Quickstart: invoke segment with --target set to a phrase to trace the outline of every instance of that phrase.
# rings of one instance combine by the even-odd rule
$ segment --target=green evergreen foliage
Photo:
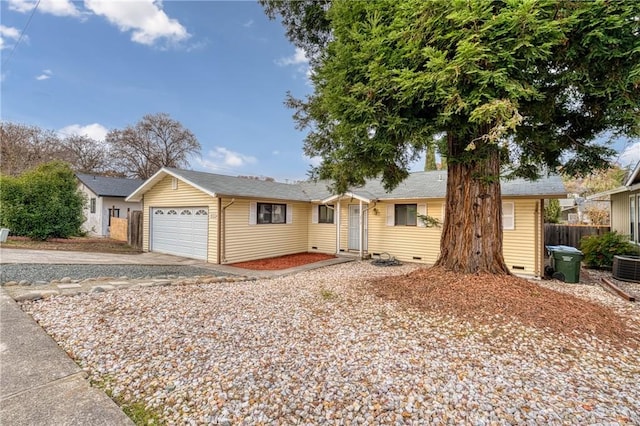
[[[637,254],[638,250],[636,246],[630,243],[627,237],[614,231],[599,235],[595,235],[584,237],[581,242],[580,248],[584,255],[583,261],[589,268],[611,268],[613,264],[613,259],[615,255],[622,255]]]
[[[16,177],[6,176],[0,176],[0,224],[4,227],[9,228],[12,235],[25,236],[35,239],[64,238],[80,234],[80,227],[84,220],[83,215],[84,197],[77,187],[76,179],[73,172],[66,163],[55,161],[38,166]]]
[[[558,223],[561,215],[561,210],[560,203],[558,199],[550,199],[547,205],[544,210],[544,219],[545,223]]]
[[[435,147],[427,147],[426,152],[424,171],[430,171],[437,170],[436,159]]]
[[[430,228],[434,227],[439,228],[441,227],[442,223],[440,220],[432,216],[427,215],[417,214],[418,219],[426,226],[424,227]]]
[[[501,2],[486,0],[386,0],[368,1],[334,0],[330,2],[261,0],[270,17],[281,16],[290,39],[312,55],[314,93],[304,99],[288,98],[300,128],[311,129],[305,141],[306,155],[322,157],[323,163],[313,171],[315,176],[334,180],[337,193],[362,183],[365,178],[381,177],[389,189],[407,177],[407,167],[433,142],[434,135],[445,133],[454,147],[443,152],[449,164],[478,162],[499,148],[503,163],[511,166],[513,176],[534,178],[546,170],[562,169],[563,173],[580,175],[604,167],[613,151],[595,140],[606,131],[634,136],[640,133],[637,105],[640,92],[640,21],[640,2],[571,1]]]

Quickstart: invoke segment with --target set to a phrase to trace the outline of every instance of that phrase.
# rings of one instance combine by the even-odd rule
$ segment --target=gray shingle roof
[[[166,168],[172,174],[188,181],[212,194],[230,196],[261,198],[269,198],[296,201],[319,201],[327,198],[332,195],[328,189],[329,183],[325,181],[290,184],[272,182],[194,171]],[[444,198],[446,193],[447,171],[414,172],[395,189],[388,194],[384,189],[380,180],[370,180],[363,187],[355,188],[349,192],[370,200],[426,198]],[[523,179],[507,180],[502,181],[502,195],[520,197],[564,197],[567,193],[560,176],[550,175],[537,181],[528,181]]]
[[[127,197],[140,186],[145,182],[145,180],[139,179],[133,179],[109,177],[94,175],[90,174],[76,173],[76,177],[93,192],[98,196],[121,197]]]
[[[300,185],[266,181],[254,179],[215,174],[204,172],[185,170],[170,168],[164,168],[173,174],[179,176],[212,194],[220,196],[231,196],[261,198],[269,198],[296,201],[309,201],[310,197],[303,189]]]

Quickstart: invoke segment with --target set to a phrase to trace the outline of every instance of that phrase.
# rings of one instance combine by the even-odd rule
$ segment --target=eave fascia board
[[[185,178],[179,174],[165,168],[160,168],[153,176],[148,179],[124,200],[137,202],[141,201],[144,194],[167,175],[174,177],[215,198],[216,194],[200,186]]]
[[[611,195],[633,190],[638,189],[640,188],[640,184],[635,184],[635,185],[628,187],[630,186],[623,186],[610,190],[600,192],[590,195],[585,198],[588,200],[594,200],[601,197],[605,196],[609,196]]]
[[[363,196],[356,194],[352,192],[345,192],[347,193],[333,195],[322,200],[320,200],[320,204],[326,204],[337,200],[345,197],[349,198],[354,198],[358,200],[366,203],[370,203],[374,201],[376,201],[375,200],[367,198]]]
[[[629,187],[633,186],[633,183],[637,176],[640,171],[640,160],[636,165],[633,171],[627,180],[625,184],[625,187]]]

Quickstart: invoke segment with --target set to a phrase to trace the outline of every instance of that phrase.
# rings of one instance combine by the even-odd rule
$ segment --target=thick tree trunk
[[[446,213],[440,247],[441,251],[436,264],[449,270],[462,273],[474,273],[483,272],[495,274],[509,274],[502,252],[502,213],[500,179],[500,154],[497,147],[484,145],[483,142],[474,152],[479,152],[478,159],[463,162],[449,161],[447,177]],[[459,158],[464,146],[452,136],[448,136],[449,154],[451,159]],[[464,152],[463,156],[471,154]]]

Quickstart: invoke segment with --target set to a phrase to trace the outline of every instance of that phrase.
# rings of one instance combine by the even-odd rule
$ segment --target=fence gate
[[[143,220],[142,211],[130,211],[128,214],[128,232],[127,239],[129,245],[137,249],[142,249],[143,225]]]

